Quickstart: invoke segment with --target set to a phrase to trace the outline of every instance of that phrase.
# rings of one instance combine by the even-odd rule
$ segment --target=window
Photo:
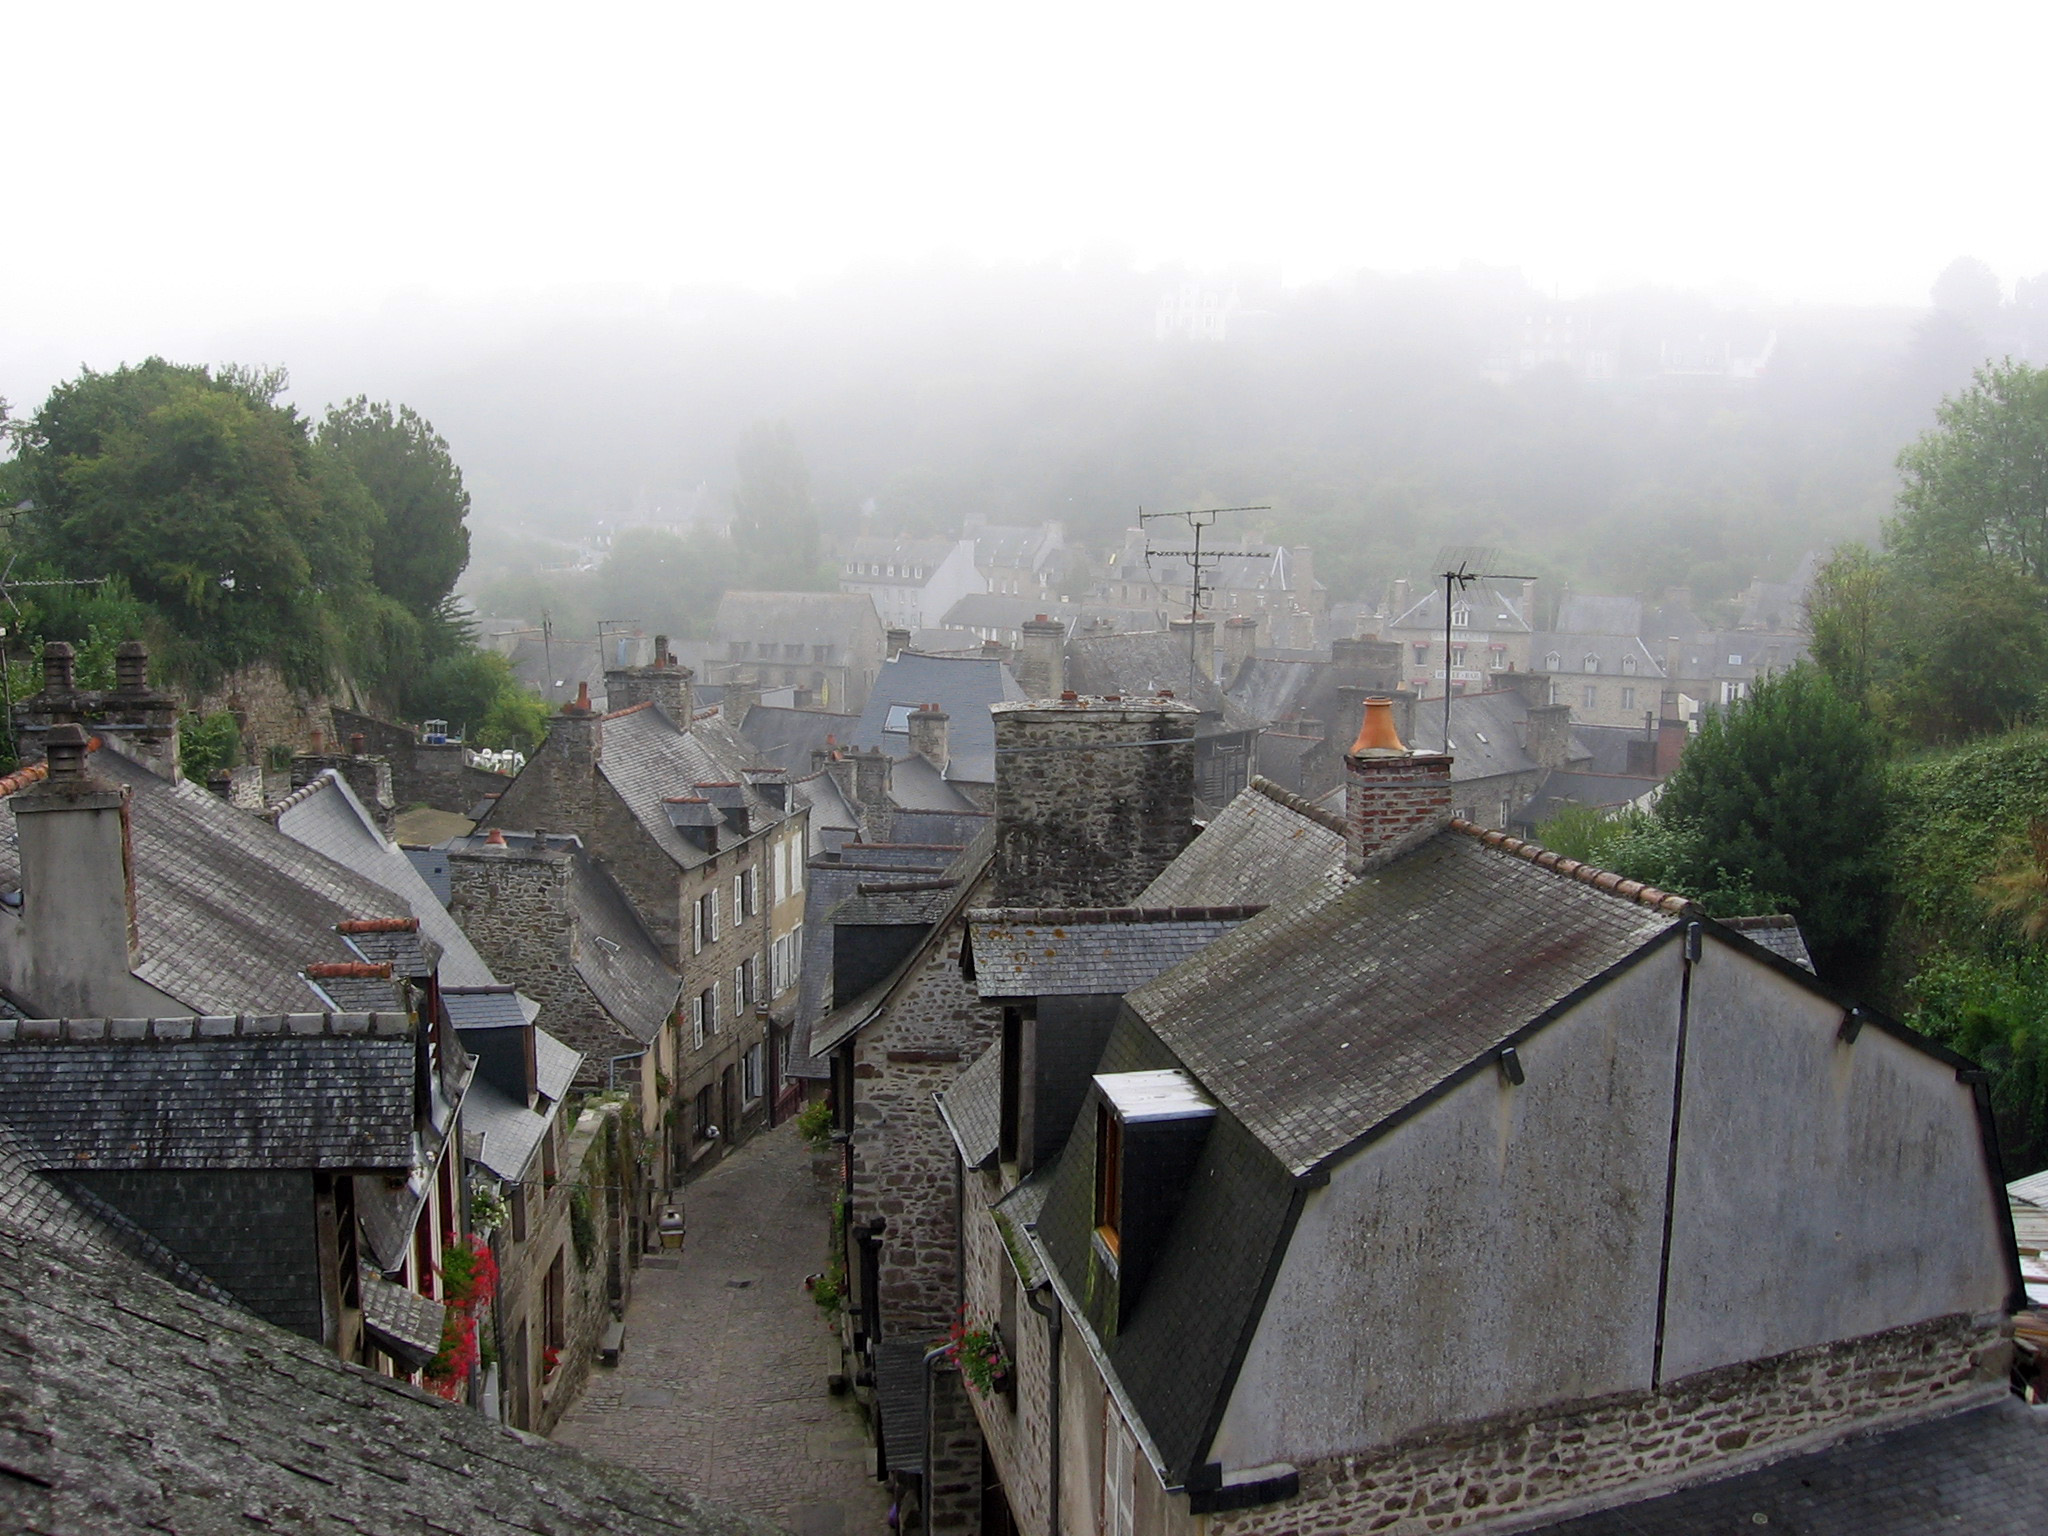
[[[1120,1245],[1123,1125],[1109,1105],[1099,1103],[1097,1122],[1095,1213],[1096,1234],[1113,1257],[1120,1255]]]
[[[1589,711],[1597,707],[1598,689],[1594,686],[1589,685],[1583,688],[1583,707]]]
[[[547,1349],[557,1352],[566,1346],[565,1265],[566,1248],[557,1250],[548,1268],[544,1284],[544,1338]]]
[[[707,991],[691,999],[692,1048],[702,1050],[709,1032],[708,1008],[711,994]]]
[[[694,1096],[692,1113],[693,1139],[699,1142],[709,1141],[717,1129],[713,1121],[714,1086],[706,1083]]]
[[[736,1015],[747,1006],[750,1000],[748,985],[748,962],[744,962],[735,967],[733,975],[734,987],[734,1007]]]
[[[765,1045],[758,1043],[747,1051],[743,1059],[743,1089],[745,1098],[750,1102],[762,1097],[764,1069]]]
[[[1622,687],[1621,692],[1621,707],[1625,710],[1633,710],[1635,706],[1635,696],[1636,690],[1632,687]]]
[[[1553,651],[1546,654],[1545,659],[1545,670],[1552,672],[1558,671],[1561,667],[1561,657],[1560,653]]]
[[[700,895],[693,904],[692,944],[693,952],[700,952],[708,944],[715,943],[719,935],[719,902],[717,890],[712,890]]]
[[[1742,657],[1738,654],[1730,654],[1728,658],[1728,664],[1732,666],[1737,666],[1742,665]]]
[[[1728,704],[1740,701],[1746,697],[1747,685],[1741,681],[1732,680],[1721,683],[1721,703]]]
[[[1427,641],[1413,641],[1412,645],[1415,653],[1415,659],[1418,664],[1427,659],[1431,643]]]
[[[1637,673],[1639,664],[1638,659],[1634,654],[1624,654],[1621,664],[1621,669],[1624,674],[1633,675]]]
[[[1463,667],[1466,662],[1466,647],[1461,643],[1453,645],[1450,649],[1450,664],[1454,667]]]
[[[1135,1471],[1137,1460],[1135,1440],[1112,1399],[1105,1396],[1105,1443],[1103,1461],[1104,1478],[1102,1520],[1102,1536],[1134,1536]]]
[[[898,704],[889,706],[886,715],[883,730],[887,732],[907,734],[909,717],[916,706]]]
[[[1471,613],[1470,607],[1462,603],[1453,606],[1451,623],[1453,628],[1469,628]]]
[[[1594,653],[1587,653],[1583,659],[1582,666],[1582,671],[1592,674],[1598,674],[1601,669],[1601,662],[1599,656]]]

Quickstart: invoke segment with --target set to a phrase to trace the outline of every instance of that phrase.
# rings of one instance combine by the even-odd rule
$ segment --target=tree
[[[469,559],[469,534],[466,523],[470,499],[446,442],[412,407],[369,402],[360,396],[329,410],[317,434],[320,445],[351,470],[379,511],[371,548],[372,576],[377,587],[425,623],[439,615]]]
[[[733,497],[732,539],[742,580],[753,588],[769,590],[809,590],[823,587],[819,520],[811,498],[809,471],[788,422],[759,422],[741,435],[736,454],[738,481]]]
[[[730,544],[705,531],[695,530],[686,538],[659,529],[636,528],[620,531],[604,564],[595,572],[595,596],[600,609],[598,618],[636,619],[651,631],[698,638],[708,635],[718,599],[733,578],[735,561]]]
[[[1841,694],[1862,707],[1869,708],[1887,616],[1886,566],[1880,557],[1859,543],[1840,545],[1816,574],[1804,598],[1813,659]]]
[[[1854,954],[1878,930],[1885,865],[1882,853],[1886,813],[1880,732],[1816,669],[1803,665],[1759,683],[1751,697],[1704,721],[1658,801],[1656,819],[1697,839],[1691,870],[1681,872],[1697,883],[1712,881],[1717,871],[1742,871],[1753,888],[1782,894],[1819,962],[1837,962]]]
[[[1898,463],[1904,482],[1898,497],[1899,514],[1887,527],[1887,546],[1937,580],[1979,563],[2033,584],[2048,580],[2048,371],[2009,360],[1976,371],[1973,387],[1937,406],[1937,426],[1901,453]]]

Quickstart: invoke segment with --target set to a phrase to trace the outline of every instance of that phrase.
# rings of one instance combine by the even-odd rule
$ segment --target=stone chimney
[[[1057,699],[1065,689],[1064,668],[1065,625],[1040,613],[1021,626],[1021,638],[1015,670],[1017,679],[1028,699]]]
[[[1555,770],[1564,768],[1569,758],[1571,719],[1570,706],[1563,704],[1545,704],[1528,708],[1526,746],[1530,756],[1540,768]]]
[[[647,665],[605,669],[607,708],[613,713],[645,703],[654,703],[681,729],[688,730],[693,713],[692,670],[681,665],[670,650],[666,634],[654,637],[653,660]],[[578,694],[587,705],[587,687]]]
[[[1442,753],[1417,753],[1406,750],[1394,726],[1391,700],[1374,698],[1367,701],[1361,730],[1345,758],[1347,843],[1353,872],[1382,863],[1410,848],[1446,825],[1452,813],[1451,755]]]
[[[854,791],[854,798],[863,809],[882,809],[890,806],[893,763],[889,756],[878,747],[863,751],[855,748],[851,755]]]
[[[1194,731],[1200,712],[1172,699],[1131,699],[1114,703],[1067,694],[1057,701],[1009,701],[992,705],[996,742],[994,906],[1103,907],[1129,904],[1193,836]]]
[[[75,690],[75,650],[69,643],[60,641],[46,643],[43,651],[44,691],[48,693],[69,693]]]
[[[891,627],[885,631],[886,655],[888,660],[894,660],[905,650],[909,648],[913,636],[909,629],[900,627]]]
[[[1364,688],[1376,693],[1391,693],[1400,688],[1402,645],[1396,641],[1384,641],[1374,637],[1340,638],[1332,640],[1332,673],[1340,684]]]
[[[14,724],[23,759],[31,761],[41,756],[43,738],[57,725],[71,722],[100,737],[106,746],[164,778],[175,781],[183,777],[179,761],[180,699],[150,687],[147,647],[133,639],[118,646],[115,655],[117,687],[104,691],[77,688],[73,647],[54,641],[43,649],[45,688],[14,706]]]
[[[724,685],[721,701],[721,713],[726,723],[737,730],[744,722],[749,712],[759,701],[760,688],[753,680],[743,681],[735,678]]]
[[[388,836],[394,831],[396,815],[392,768],[388,759],[361,753],[329,753],[318,750],[322,734],[315,731],[316,751],[294,755],[290,772],[290,786],[294,791],[312,782],[330,768],[345,781],[372,818],[379,831]],[[360,746],[364,738],[359,734],[352,738],[352,746]]]
[[[1183,648],[1192,645],[1195,664],[1201,676],[1213,682],[1215,675],[1215,623],[1211,618],[1172,620],[1169,627],[1179,646]]]
[[[47,1017],[102,1016],[132,1013],[144,994],[154,995],[129,973],[139,958],[128,789],[92,773],[88,764],[89,736],[79,724],[66,722],[48,730],[44,778],[8,798],[16,818],[22,889],[22,913],[27,957],[23,999]]]
[[[1239,672],[1252,658],[1256,648],[1259,624],[1255,616],[1236,616],[1225,621],[1223,628],[1223,679],[1226,686],[1235,680]]]
[[[949,764],[949,715],[935,703],[927,703],[911,713],[908,719],[908,740],[911,751],[927,760],[943,777]]]
[[[831,776],[848,802],[857,804],[854,779],[854,764],[837,745],[834,737],[828,734],[825,747],[812,751],[812,774],[825,773]]]
[[[1488,684],[1491,691],[1518,692],[1531,709],[1551,705],[1552,679],[1549,673],[1534,671],[1522,672],[1509,669],[1489,671]]]

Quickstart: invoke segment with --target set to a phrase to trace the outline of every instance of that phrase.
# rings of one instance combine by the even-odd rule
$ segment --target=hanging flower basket
[[[971,1385],[984,1396],[1008,1393],[1014,1385],[1013,1363],[1008,1355],[999,1331],[991,1324],[968,1329],[964,1318],[954,1325],[947,1344],[951,1358]]]

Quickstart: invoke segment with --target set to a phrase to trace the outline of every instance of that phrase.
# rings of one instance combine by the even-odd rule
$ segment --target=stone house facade
[[[1448,676],[1451,693],[1477,692],[1486,686],[1489,672],[1531,670],[1533,582],[1518,583],[1512,590],[1484,582],[1452,595],[1449,641],[1446,651],[1445,598],[1441,581],[1413,602],[1407,599],[1405,582],[1400,582],[1392,616],[1381,634],[1401,645],[1400,664],[1406,688],[1422,699],[1443,697]]]

